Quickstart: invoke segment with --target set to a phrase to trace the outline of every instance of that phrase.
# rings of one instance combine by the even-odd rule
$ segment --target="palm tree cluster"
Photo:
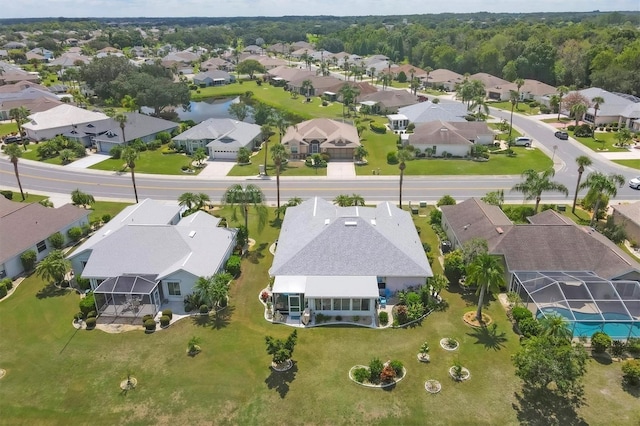
[[[266,225],[268,217],[268,210],[265,204],[265,196],[261,189],[256,185],[252,184],[248,184],[244,187],[240,184],[235,184],[227,188],[222,198],[222,203],[231,207],[232,211],[232,220],[237,221],[238,219],[237,212],[239,207],[240,213],[244,220],[244,226],[248,229],[249,206],[253,206],[258,216],[258,232],[262,231]]]
[[[221,272],[209,277],[200,277],[196,282],[194,289],[204,303],[213,308],[220,308],[226,306],[226,304],[232,277],[228,272]]]
[[[199,210],[203,210],[210,202],[210,196],[204,193],[197,193],[187,192],[180,195],[178,199],[179,205],[187,208],[187,210],[183,216],[187,216],[187,215]]]
[[[357,194],[348,195],[346,194],[340,194],[333,199],[333,203],[341,207],[356,206],[365,206],[365,201],[363,197]]]
[[[544,192],[553,191],[560,192],[568,196],[568,190],[563,184],[551,180],[555,173],[554,169],[550,168],[540,173],[532,169],[525,170],[522,174],[524,181],[513,186],[511,190],[523,193],[525,200],[535,200],[536,202],[534,212],[537,213],[541,199],[541,194]]]

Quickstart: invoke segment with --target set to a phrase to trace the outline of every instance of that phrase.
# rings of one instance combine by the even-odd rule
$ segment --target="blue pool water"
[[[560,315],[569,321],[572,328],[574,337],[583,336],[589,337],[597,331],[603,331],[614,339],[626,339],[629,337],[640,337],[640,321],[629,321],[627,315],[609,312],[601,313],[605,320],[601,319],[600,315],[575,311],[569,311],[568,309],[557,307],[547,307],[539,311],[536,316],[538,319],[546,315],[553,314]],[[571,314],[576,318],[575,323]]]

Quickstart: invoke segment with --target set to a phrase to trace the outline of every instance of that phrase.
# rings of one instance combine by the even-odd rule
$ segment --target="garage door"
[[[98,142],[98,152],[105,153],[109,153],[111,149],[117,145],[119,144],[117,144],[109,142],[105,142],[102,141]]]
[[[331,159],[341,159],[352,160],[353,158],[353,148],[331,148],[327,149],[327,151],[328,156],[329,155]]]
[[[213,159],[235,160],[236,160],[237,156],[237,151],[224,151],[214,150],[213,155]]]

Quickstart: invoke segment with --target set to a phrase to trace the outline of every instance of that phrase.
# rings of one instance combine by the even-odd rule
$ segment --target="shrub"
[[[432,209],[430,213],[430,223],[433,224],[438,224],[438,226],[441,222],[442,215],[442,211],[438,209]]]
[[[398,305],[396,309],[396,317],[399,324],[400,325],[406,324],[409,320],[408,311],[407,307],[402,305]]]
[[[336,321],[342,321],[342,319],[343,319],[341,315],[337,315],[336,317]]]
[[[397,360],[392,360],[389,364],[393,369],[395,372],[396,376],[401,376],[403,372],[403,364],[401,361]]]
[[[79,307],[80,311],[84,313],[86,315],[90,312],[95,310],[95,301],[94,294],[91,292],[79,301]]]
[[[625,342],[620,340],[613,340],[612,343],[610,351],[613,357],[620,357],[624,354],[627,349],[627,346]]]
[[[574,136],[579,137],[591,137],[592,135],[592,129],[590,125],[586,124],[582,124],[575,128],[574,132]]]
[[[173,314],[171,309],[166,309],[162,310],[162,316],[166,316],[171,320],[173,318]]]
[[[81,227],[71,227],[67,232],[68,237],[74,242],[76,242],[80,240],[83,234],[83,231]]]
[[[384,366],[382,362],[377,358],[373,358],[369,364],[369,381],[373,383],[378,383],[379,379],[380,381],[380,376],[384,368]]]
[[[142,319],[143,323],[146,322],[146,321],[151,319],[152,320],[154,318],[153,315],[149,314],[145,314],[147,315],[144,315]]]
[[[267,291],[263,291],[260,296],[262,301],[265,302],[266,302],[269,296],[269,293]]]
[[[162,315],[160,319],[160,324],[162,327],[166,327],[169,325],[170,321],[171,320],[169,316],[163,315]]]
[[[527,317],[529,318],[525,318],[518,322],[518,327],[523,335],[528,338],[533,336],[537,336],[541,330],[539,322],[532,317]]]
[[[594,333],[591,337],[591,345],[594,352],[599,353],[604,353],[612,344],[612,340],[610,336],[602,331],[599,331]]]
[[[156,137],[162,144],[168,143],[171,139],[171,137],[170,133],[166,132],[161,132],[157,134]]]
[[[227,261],[225,268],[228,273],[235,277],[239,275],[240,274],[241,266],[241,260],[240,256],[236,255],[231,255]]]
[[[87,318],[96,318],[97,316],[97,312],[94,310],[90,311],[87,315]]]
[[[2,283],[0,283],[0,299],[4,298],[8,293],[6,286],[6,284]]]
[[[199,312],[202,314],[207,314],[209,312],[209,308],[206,304],[202,304],[199,308]]]
[[[627,342],[627,349],[632,355],[636,356],[640,355],[640,338],[629,338]]]
[[[112,159],[120,159],[121,157],[122,151],[122,147],[118,146],[114,146],[109,152],[110,155]]]
[[[352,374],[353,374],[353,378],[359,383],[362,383],[369,378],[369,371],[365,368],[364,367],[360,367],[360,368],[355,369]]]
[[[90,317],[92,318],[87,318],[85,322],[86,329],[91,330],[95,328],[96,324],[96,318],[94,317]]]
[[[74,315],[74,320],[78,321],[84,319],[85,317],[83,312],[79,312]]]
[[[568,127],[567,125],[567,130],[570,131],[574,131],[576,127],[575,125],[569,125]]]
[[[155,331],[156,327],[156,323],[153,319],[149,319],[145,321],[144,322],[144,326],[147,332],[148,331]]]
[[[519,322],[524,319],[533,317],[533,315],[530,310],[526,308],[521,306],[515,306],[511,311],[512,316],[515,321]]]
[[[28,272],[34,269],[37,257],[36,251],[32,250],[26,250],[20,257],[20,258],[23,268]]]
[[[387,153],[387,163],[390,164],[398,164],[399,161],[398,160],[397,153],[394,151]]]
[[[53,248],[58,250],[63,248],[65,240],[64,236],[59,232],[57,232],[53,234],[48,239]]]
[[[11,191],[6,190],[2,190],[1,192],[0,190],[0,195],[4,196],[6,199],[11,200],[12,200],[13,196],[13,192]]]
[[[445,205],[456,205],[456,201],[452,196],[448,195],[444,195],[443,197],[439,199],[436,205],[439,207]]]
[[[111,215],[109,214],[104,214],[101,219],[102,219],[103,224],[104,223],[108,223],[111,219]]]
[[[387,366],[384,366],[382,371],[380,374],[380,381],[384,383],[392,381],[396,376],[396,372],[395,371],[390,365],[385,365]]]
[[[635,386],[640,385],[640,361],[636,360],[628,360],[623,363],[622,368],[623,376],[623,380],[630,385]]]
[[[387,325],[388,323],[389,318],[388,317],[388,313],[383,311],[379,313],[379,321],[381,325]]]
[[[372,131],[376,133],[385,134],[387,129],[386,130],[386,126],[377,123],[373,121],[370,122],[370,127]]]
[[[0,281],[0,285],[4,284],[7,290],[11,290],[13,287],[13,282],[11,278],[5,278]]]

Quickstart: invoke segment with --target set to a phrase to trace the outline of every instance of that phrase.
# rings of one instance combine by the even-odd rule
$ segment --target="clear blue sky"
[[[487,11],[488,12],[554,12],[577,11],[640,11],[640,0],[450,0],[446,1],[410,0],[228,0],[22,0],[3,0],[0,9],[0,18],[57,17],[170,17],[197,16],[219,17],[242,16],[325,15],[343,16],[364,15],[397,15],[439,13],[450,12],[454,13]]]

